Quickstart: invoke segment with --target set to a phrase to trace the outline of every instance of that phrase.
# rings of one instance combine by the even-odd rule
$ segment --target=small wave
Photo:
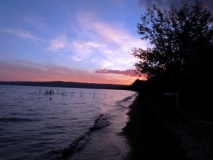
[[[62,128],[63,130],[64,127],[60,125],[51,125],[53,126],[44,127],[47,129],[61,129]]]
[[[49,119],[60,119],[57,117],[49,117]]]
[[[127,101],[131,99],[133,97],[131,96],[129,97],[127,97],[121,101]]]
[[[117,103],[122,102],[128,101],[137,96],[137,93],[136,93],[132,95],[127,97]]]
[[[93,127],[89,128],[89,131],[82,135],[77,138],[69,144],[69,146],[61,150],[53,151],[52,150],[50,154],[52,153],[57,154],[61,155],[57,157],[57,160],[65,159],[69,157],[70,155],[79,150],[83,148],[86,144],[89,139],[89,136],[92,131],[100,129],[105,127],[109,125],[111,123],[107,121],[107,120],[103,118],[104,116],[104,114],[100,114],[100,116],[95,120],[94,125]]]
[[[101,114],[95,121],[94,126],[90,128],[90,131],[100,129],[106,127],[110,125],[110,121],[109,123],[106,119],[103,119],[104,114]]]
[[[59,154],[61,155],[57,157],[57,160],[59,160],[67,158],[73,153],[83,148],[87,141],[88,141],[89,137],[88,138],[89,132],[84,133],[86,134],[80,136],[73,141],[71,142],[73,143],[69,144],[69,146],[61,150],[57,151],[50,151],[55,154]]]
[[[36,120],[25,118],[16,118],[12,117],[14,118],[0,118],[0,122],[31,122]]]
[[[133,104],[133,101],[137,95],[137,93],[136,93],[132,95],[127,97],[122,100],[117,102],[118,106],[121,106],[123,108],[128,108],[131,104],[132,102]]]
[[[37,95],[37,93],[35,92],[31,92],[33,93],[27,93],[25,94],[32,95]]]
[[[89,140],[89,136],[87,133],[86,136],[80,141],[79,141],[77,146],[75,150],[76,151],[82,149],[85,145],[88,140]]]
[[[33,113],[11,113],[11,115],[21,115],[32,116],[37,115],[39,114]]]

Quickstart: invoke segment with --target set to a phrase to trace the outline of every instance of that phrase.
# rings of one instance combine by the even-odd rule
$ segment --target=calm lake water
[[[128,152],[128,146],[125,140],[120,136],[118,134],[125,125],[128,119],[127,114],[129,106],[135,98],[137,94],[131,91],[117,90],[88,89],[45,87],[17,86],[0,85],[0,159],[3,160],[40,160],[67,159],[77,159],[81,160],[86,159],[107,159],[102,157],[108,157],[108,159],[116,159],[114,157]],[[54,90],[54,94],[45,94],[46,91],[50,91],[51,89]],[[106,142],[102,142],[107,136],[109,140]]]

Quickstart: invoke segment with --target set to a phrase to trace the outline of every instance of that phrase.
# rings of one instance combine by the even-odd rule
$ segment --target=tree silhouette
[[[155,5],[147,10],[141,17],[142,22],[138,24],[138,32],[141,36],[141,40],[148,40],[152,47],[145,49],[137,48],[133,49],[133,55],[139,59],[139,62],[135,64],[136,71],[147,75],[149,79],[157,79],[176,82],[183,86],[189,85],[194,86],[198,86],[204,84],[208,79],[210,74],[211,58],[210,56],[213,52],[213,17],[210,11],[204,9],[202,1],[195,0],[194,4],[190,6],[186,1],[182,1],[182,7],[178,10],[172,5],[168,11],[160,9]]]

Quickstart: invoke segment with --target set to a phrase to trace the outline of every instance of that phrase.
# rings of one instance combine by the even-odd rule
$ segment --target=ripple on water
[[[23,118],[19,118],[11,117],[12,118],[9,117],[7,118],[0,118],[0,122],[6,122],[4,123],[9,122],[15,122],[13,123],[18,122],[30,122],[39,121],[36,119]]]

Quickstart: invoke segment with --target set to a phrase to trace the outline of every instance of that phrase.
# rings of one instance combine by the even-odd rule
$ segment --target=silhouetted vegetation
[[[140,87],[140,84],[141,86],[144,82],[145,84],[145,81],[137,79],[132,83],[132,84],[127,87],[127,89],[135,91],[138,91]]]
[[[140,93],[134,102],[130,107],[129,118],[127,125],[124,129],[124,134],[128,137],[129,143],[133,148],[128,158],[136,160],[143,159],[149,160],[182,159],[213,159],[212,149],[213,145],[212,130],[212,112],[210,100],[211,100],[211,86],[211,55],[213,52],[213,17],[211,13],[203,8],[202,2],[196,0],[194,5],[190,6],[183,0],[181,10],[176,10],[172,5],[169,11],[161,10],[154,5],[153,8],[149,8],[145,14],[141,17],[142,23],[138,25],[138,32],[141,36],[142,40],[149,40],[153,47],[145,49],[137,48],[133,50],[133,55],[137,57],[140,61],[134,65],[138,74],[146,74],[148,79],[147,81],[136,80],[129,88]],[[162,94],[167,92],[167,97]],[[178,103],[178,108],[174,106]]]
[[[186,0],[182,2],[182,7],[179,11],[172,5],[169,10],[161,10],[154,4],[152,8],[148,8],[146,12],[141,17],[141,22],[138,26],[138,32],[141,36],[141,40],[148,40],[152,46],[146,49],[136,48],[133,51],[133,55],[139,59],[139,62],[135,64],[136,69],[139,74],[143,73],[148,76],[148,80],[156,83],[160,83],[162,87],[166,90],[170,88],[173,90],[186,87],[207,88],[211,81],[210,76],[211,61],[212,59],[210,55],[213,53],[213,17],[211,13],[204,8],[201,1],[195,0],[195,4],[189,6]]]

